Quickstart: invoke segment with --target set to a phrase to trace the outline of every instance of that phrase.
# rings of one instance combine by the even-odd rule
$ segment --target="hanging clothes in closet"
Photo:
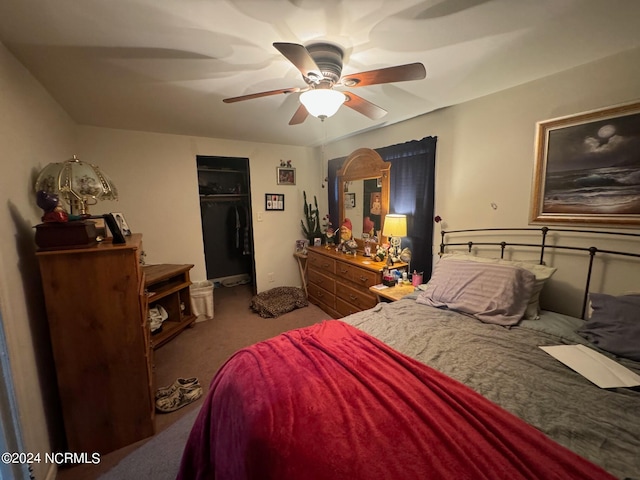
[[[237,203],[230,206],[227,219],[228,231],[230,235],[230,241],[233,250],[244,255],[251,255],[251,247],[249,225],[250,225],[249,212],[245,205]]]
[[[208,279],[214,279],[243,274],[251,275],[252,267],[252,259],[249,214],[247,206],[240,200],[219,199],[210,197],[201,199],[201,208],[204,244],[207,274]]]

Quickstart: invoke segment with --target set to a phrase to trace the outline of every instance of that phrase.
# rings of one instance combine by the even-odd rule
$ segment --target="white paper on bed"
[[[640,386],[640,377],[630,370],[611,359],[583,345],[558,345],[556,346],[540,346],[540,348],[581,375],[601,388],[611,388]]]

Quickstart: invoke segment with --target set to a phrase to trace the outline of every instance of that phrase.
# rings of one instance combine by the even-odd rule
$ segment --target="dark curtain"
[[[430,278],[432,266],[435,169],[435,154],[437,137],[426,137],[421,140],[375,149],[385,161],[391,162],[389,213],[407,214],[407,224],[408,236],[402,239],[402,247],[408,247],[412,253],[410,268],[419,272],[424,272],[424,281]],[[338,208],[338,194],[337,173],[347,157],[343,157],[328,161],[328,178],[329,212],[333,226],[337,225],[339,217]]]
[[[435,156],[437,137],[426,137],[421,140],[375,149],[384,160],[392,163],[390,179],[390,198],[389,213],[403,214],[407,215],[407,228],[408,236],[402,239],[402,248],[407,247],[412,251],[411,271],[424,272],[424,282],[430,278],[432,267],[433,222],[434,214]]]
[[[330,220],[333,226],[334,230],[336,230],[340,227],[339,223],[338,200],[338,185],[337,172],[342,166],[347,157],[339,157],[341,158],[332,159],[328,161],[328,205]]]

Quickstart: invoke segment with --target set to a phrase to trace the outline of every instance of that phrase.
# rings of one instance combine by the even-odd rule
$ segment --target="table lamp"
[[[401,243],[401,237],[407,236],[407,228],[406,215],[398,214],[389,214],[385,216],[382,235],[389,238],[390,249],[387,261],[388,264],[395,260],[399,254]],[[393,255],[393,261],[391,258]]]
[[[35,183],[35,192],[42,191],[53,194],[57,194],[68,206],[71,214],[89,216],[88,207],[96,204],[98,200],[117,200],[118,196],[117,189],[112,180],[96,166],[89,163],[82,162],[74,155],[72,159],[62,162],[48,164],[40,173]]]

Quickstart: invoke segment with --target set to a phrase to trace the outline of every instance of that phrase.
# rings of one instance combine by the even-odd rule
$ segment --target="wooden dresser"
[[[385,266],[385,262],[375,262],[370,258],[360,255],[354,256],[336,252],[334,248],[328,250],[324,247],[309,247],[307,262],[308,290],[309,300],[334,318],[340,318],[356,312],[371,308],[377,304],[377,296],[369,290],[371,286],[382,283],[382,273]],[[407,268],[407,263],[395,263],[394,268]]]
[[[191,265],[142,267],[140,263],[142,235],[135,234],[126,238],[126,244],[101,243],[91,247],[37,251],[40,268],[67,442],[67,450],[74,452],[97,452],[104,454],[153,435],[155,415],[153,349],[154,338],[150,335],[147,311],[150,304],[161,303],[169,313],[168,326],[157,338],[157,344],[166,341],[196,318],[191,313],[188,274]],[[154,293],[144,291],[151,288]]]

